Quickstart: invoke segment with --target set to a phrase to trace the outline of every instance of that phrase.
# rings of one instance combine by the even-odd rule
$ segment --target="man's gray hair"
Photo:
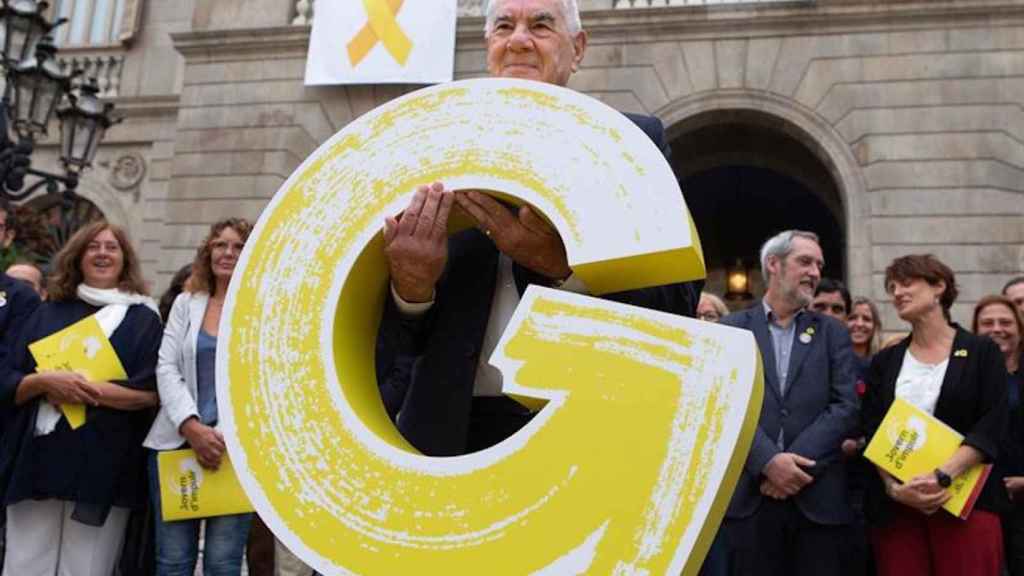
[[[557,0],[562,7],[562,11],[568,30],[571,35],[575,35],[582,30],[580,14],[577,0]],[[485,37],[491,35],[497,14],[498,6],[505,0],[488,0],[485,12]]]
[[[792,251],[792,245],[794,238],[803,238],[814,242],[820,245],[819,237],[815,233],[807,231],[793,229],[784,231],[768,239],[762,246],[760,252],[760,260],[763,279],[766,285],[769,279],[768,264],[769,257],[775,256],[783,261]]]

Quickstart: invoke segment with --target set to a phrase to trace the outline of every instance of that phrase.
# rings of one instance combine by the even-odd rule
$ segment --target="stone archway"
[[[849,147],[828,122],[794,101],[764,92],[743,90],[709,92],[677,100],[655,111],[667,127],[667,136],[673,144],[677,173],[683,181],[698,171],[724,166],[741,166],[753,169],[770,170],[790,178],[795,184],[816,192],[822,205],[835,219],[840,231],[841,273],[854,293],[869,294],[871,285],[871,264],[869,216],[870,212],[863,174]],[[749,150],[731,150],[724,148],[702,150],[694,135],[709,137],[722,136],[722,127],[744,128],[759,139],[766,154],[749,154]],[[775,143],[788,143],[789,155],[784,147],[776,148]],[[682,166],[687,162],[693,162],[692,168]],[[803,150],[802,154],[794,153],[798,148]]]
[[[72,200],[70,205],[65,206],[66,201],[62,196],[53,194],[35,195],[24,203],[19,211],[19,218],[26,219],[19,227],[22,233],[29,233],[29,237],[23,238],[34,259],[43,266],[48,266],[53,258],[77,229],[93,221],[104,218],[104,213],[93,202],[79,195]]]
[[[35,230],[34,237],[23,239],[31,244],[30,251],[35,259],[44,265],[48,265],[49,261],[77,229],[95,220],[104,219],[125,229],[133,239],[137,236],[133,222],[115,190],[108,186],[87,177],[80,182],[74,197],[69,206],[63,194],[36,194],[21,203],[19,218],[27,219],[20,228],[24,231],[30,228]]]

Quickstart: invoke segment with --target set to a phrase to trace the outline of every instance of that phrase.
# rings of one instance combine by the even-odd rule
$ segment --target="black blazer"
[[[974,335],[955,324],[956,331],[951,355],[933,415],[965,436],[964,443],[981,451],[989,462],[997,459],[1007,431],[1009,417],[1007,403],[1007,376],[1004,359],[997,345],[989,338]],[[869,371],[867,392],[863,398],[862,421],[868,440],[875,433],[894,399],[896,382],[911,340],[909,336],[899,343],[875,354]],[[891,502],[877,473],[868,476],[865,506],[865,513],[872,524],[884,524],[888,519]],[[1001,479],[991,474],[976,504],[977,508],[992,511],[1001,511],[1006,501]]]
[[[477,229],[467,229],[449,238],[447,267],[436,288],[435,303],[425,315],[414,318],[404,317],[397,309],[391,297],[387,297],[376,345],[376,370],[378,385],[385,408],[393,420],[400,411],[396,427],[411,444],[426,455],[447,456],[463,454],[469,445],[468,435],[476,367],[489,317],[497,276],[498,252],[493,243]],[[703,282],[698,280],[602,296],[609,299],[671,313],[694,316]],[[655,142],[668,158],[670,152],[660,120],[648,116],[626,115]],[[521,295],[529,283],[544,283],[528,270],[515,266],[516,285]]]
[[[840,453],[841,442],[849,436],[858,421],[855,385],[854,357],[848,329],[833,318],[807,309],[798,316],[784,395],[778,381],[773,345],[763,304],[759,299],[752,307],[727,316],[721,323],[752,331],[759,347],[764,368],[764,397],[755,437],[727,512],[727,518],[734,519],[749,517],[757,511],[764,498],[760,492],[763,467],[779,452],[792,452],[816,461],[815,480],[792,499],[805,517],[818,524],[835,525],[849,523],[853,516],[847,501],[846,468]],[[776,444],[781,430],[784,438],[784,449]],[[805,341],[801,341],[800,334],[809,334]]]
[[[24,375],[13,364],[13,352],[18,336],[28,319],[40,304],[40,300],[33,290],[26,284],[0,271],[0,403],[11,403],[17,387]]]
[[[40,300],[34,291],[25,283],[0,272],[0,437],[2,437],[4,428],[13,414],[13,400],[17,387],[25,374],[14,365],[14,352],[19,334],[40,303]]]

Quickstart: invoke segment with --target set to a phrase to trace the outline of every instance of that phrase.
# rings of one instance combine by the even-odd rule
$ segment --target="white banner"
[[[399,83],[439,83],[453,80],[456,19],[456,0],[317,0],[305,75],[305,85]]]

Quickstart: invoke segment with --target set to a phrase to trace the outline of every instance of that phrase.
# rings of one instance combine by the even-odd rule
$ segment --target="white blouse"
[[[900,372],[896,381],[895,396],[904,400],[930,414],[934,414],[934,410],[941,391],[942,384],[949,362],[948,357],[938,364],[928,364],[918,361],[908,349],[904,356]]]

